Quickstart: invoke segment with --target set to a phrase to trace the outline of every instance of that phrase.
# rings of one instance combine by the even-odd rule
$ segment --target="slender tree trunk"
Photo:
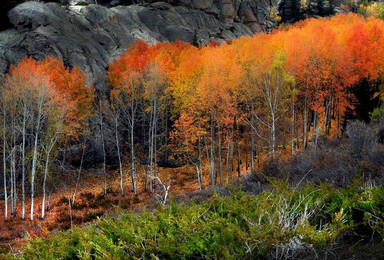
[[[296,137],[296,149],[299,150],[300,148],[300,146],[301,142],[299,142],[300,138],[300,125],[298,121],[299,121],[300,116],[300,112],[297,108],[296,115],[296,119],[297,121],[295,129]]]
[[[207,141],[207,137],[205,135],[204,137],[204,142],[206,154],[207,163],[209,175],[211,174],[211,166],[210,161],[209,150]]]
[[[238,136],[237,141],[237,149],[238,153],[237,154],[238,160],[237,160],[238,162],[237,169],[239,179],[241,175],[241,148],[239,138],[240,140],[240,136]]]
[[[106,162],[106,155],[105,144],[104,131],[103,120],[103,116],[101,113],[100,118],[100,129],[102,145],[103,157],[103,165],[104,183],[104,193],[106,196],[107,192],[107,179]]]
[[[237,166],[238,178],[240,178],[241,172],[241,152],[240,139],[240,135],[238,123],[236,123],[236,128],[238,135],[236,139],[237,145],[237,150],[238,150],[237,155],[238,159],[237,157],[238,164]]]
[[[10,158],[10,176],[9,175],[10,183],[10,197],[11,215],[14,215],[14,191],[13,174],[13,157],[14,147],[11,151]]]
[[[251,124],[251,172],[252,174],[255,173],[255,167],[256,151],[255,147],[256,147],[255,143],[254,122],[253,109],[253,105],[252,103],[252,107]]]
[[[131,176],[132,188],[132,192],[134,192],[134,194],[137,194],[136,181],[136,176],[135,157],[135,150],[134,135],[135,117],[135,113],[134,102],[132,102],[131,109],[131,117],[130,132],[131,152]]]
[[[22,146],[21,150],[22,160],[22,212],[21,217],[23,221],[25,218],[25,169],[25,155],[26,135],[26,126],[27,108],[24,104],[23,113],[23,117],[22,136]]]
[[[149,172],[150,176],[149,180],[150,184],[150,190],[151,194],[153,192],[154,180],[154,170],[155,172],[154,165],[154,159],[155,153],[154,149],[155,149],[156,122],[157,118],[156,114],[157,110],[157,99],[156,94],[153,101],[153,103],[151,116],[150,133],[150,163]]]
[[[330,102],[329,98],[326,98],[325,101],[325,110],[324,125],[325,134],[327,135],[327,131],[328,119],[329,112]]]
[[[148,155],[147,160],[145,163],[145,190],[147,190],[149,184],[150,187],[151,185],[151,181],[149,177],[150,173],[149,165],[150,165],[152,158],[151,159],[152,141],[152,127],[153,113],[153,109],[151,108],[149,124],[148,139]]]
[[[313,132],[313,134],[312,141],[316,148],[317,142],[317,113],[318,115],[317,111],[314,111]]]
[[[198,138],[198,179],[199,189],[202,190],[203,188],[202,170],[202,153],[201,144],[200,135]]]
[[[6,222],[8,219],[8,203],[7,184],[7,176],[6,157],[6,118],[5,105],[3,108],[3,172],[4,196],[4,206],[5,204],[4,211],[4,218]]]
[[[11,215],[15,217],[15,191],[14,186],[15,188],[14,181],[14,161],[13,163],[14,157],[14,153],[16,148],[15,143],[15,113],[14,106],[12,106],[12,111],[10,116],[11,120],[11,126],[12,130],[11,141],[12,147],[10,155],[10,193],[11,211]]]
[[[340,137],[340,133],[341,121],[340,123],[341,119],[340,116],[340,111],[337,105],[337,139],[341,138]]]
[[[233,181],[234,164],[234,129],[232,128],[231,144],[230,151],[230,180]]]
[[[46,153],[46,157],[44,173],[43,184],[43,194],[41,210],[41,219],[44,219],[45,217],[45,212],[46,208],[45,204],[46,200],[46,185],[49,167],[49,163],[51,152],[55,145],[58,137],[59,132],[59,128],[50,141],[49,145],[47,148]]]
[[[153,152],[153,173],[154,177],[157,177],[157,114],[155,110],[154,132],[152,133],[154,134],[153,139],[154,137],[153,143],[154,147]],[[153,179],[154,183],[155,183],[157,179],[155,178]]]
[[[292,108],[292,112],[291,129],[291,155],[294,156],[295,154],[295,104],[293,101]]]
[[[30,220],[33,221],[34,215],[34,190],[35,186],[34,184],[36,169],[37,159],[37,155],[38,137],[38,129],[36,133],[35,132],[35,137],[33,153],[32,167],[31,176],[31,203],[30,216]],[[39,128],[38,126],[37,129]],[[39,126],[39,123],[38,124]]]
[[[30,216],[30,220],[33,221],[34,215],[34,203],[35,183],[35,177],[37,164],[38,142],[39,133],[40,129],[42,108],[43,104],[42,105],[43,100],[40,100],[37,118],[36,132],[34,136],[33,156],[32,160],[31,179],[31,201]]]
[[[223,185],[223,181],[222,166],[221,167],[222,159],[222,153],[221,155],[222,151],[221,146],[222,141],[221,137],[221,133],[219,133],[218,138],[219,139],[218,142],[218,170],[220,179],[220,183],[221,187]]]
[[[334,98],[332,97],[331,96],[330,106],[330,110],[328,114],[329,114],[328,119],[328,123],[326,131],[327,131],[327,135],[331,134],[330,133],[330,132],[332,125],[332,118],[334,118],[335,108],[334,102]]]
[[[215,134],[214,130],[213,117],[211,117],[211,144],[210,155],[211,163],[210,161],[211,167],[210,169],[211,171],[210,175],[211,179],[211,186],[214,187],[215,185],[215,166],[214,159],[215,157],[214,152],[215,146],[214,142]]]
[[[54,145],[53,143],[52,146],[48,148],[47,154],[46,157],[44,173],[43,184],[43,196],[42,200],[41,215],[41,219],[44,219],[45,217],[45,210],[46,192],[46,184],[48,172],[49,164],[49,160],[51,151]]]
[[[229,138],[227,138],[228,142],[227,140],[227,146],[226,161],[226,184],[230,183],[229,182],[229,176],[230,166],[229,162],[230,158],[229,159],[230,155],[230,147]]]
[[[249,145],[248,138],[249,138],[247,133],[245,133],[245,138],[244,136],[245,144],[245,169],[247,173],[249,166],[248,156],[249,150]]]
[[[12,214],[15,218],[16,216],[16,211],[17,197],[16,180],[16,145],[13,149],[13,151],[11,154],[11,178],[13,179],[12,183],[13,187],[13,207]]]
[[[303,146],[305,150],[307,147],[307,98],[306,96],[304,101],[303,116]]]
[[[153,115],[152,122],[151,121],[150,138],[150,153],[149,160],[150,158],[149,167],[149,178],[150,188],[150,192],[153,193],[153,162],[154,150],[153,152],[154,146],[154,116],[154,110],[152,111]]]
[[[116,114],[115,119],[115,136],[117,152],[119,164],[120,183],[121,195],[123,198],[124,196],[123,177],[123,172],[121,156],[120,150],[120,146],[118,132],[118,118]]]
[[[272,138],[271,139],[271,145],[272,157],[275,158],[276,142],[276,124],[275,115],[273,111],[271,114],[272,118],[271,133]]]
[[[153,148],[153,137],[152,139],[153,133],[153,116],[154,118],[153,112],[153,108],[152,106],[151,110],[149,128],[149,148],[148,153],[149,151],[148,157],[149,173],[148,171],[149,177],[149,187],[151,194],[152,192],[152,164],[153,158],[152,160]]]

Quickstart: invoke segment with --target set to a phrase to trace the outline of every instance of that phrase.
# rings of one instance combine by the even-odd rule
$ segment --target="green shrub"
[[[370,115],[370,120],[374,123],[379,123],[382,118],[384,114],[384,107],[379,107],[381,108],[375,108],[371,114]]]
[[[354,234],[361,228],[365,228],[367,232],[377,231],[378,235],[384,234],[384,226],[382,218],[384,211],[384,189],[380,187],[362,187],[354,183],[343,189],[336,189],[330,184],[315,186],[308,185],[300,189],[289,188],[287,184],[276,180],[271,182],[274,190],[263,192],[256,196],[233,190],[231,196],[222,197],[213,193],[208,202],[197,204],[191,202],[187,204],[172,202],[167,206],[160,206],[152,212],[132,213],[119,212],[107,218],[103,218],[88,226],[54,234],[47,238],[32,239],[22,252],[25,259],[128,259],[132,258],[151,259],[193,259],[197,258],[210,259],[251,259],[268,258],[270,252],[278,252],[284,259],[284,252],[291,252],[293,243],[297,250],[315,250],[320,254],[333,245],[340,236],[347,233]],[[84,216],[88,221],[104,215],[102,211],[90,211]]]

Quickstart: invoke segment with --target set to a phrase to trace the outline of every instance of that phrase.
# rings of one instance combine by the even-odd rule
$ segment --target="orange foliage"
[[[295,85],[292,89],[292,101],[301,104],[305,101],[310,110],[325,114],[325,103],[343,115],[347,109],[352,107],[352,97],[349,93],[349,88],[363,79],[374,80],[383,74],[384,66],[384,22],[374,18],[365,19],[353,14],[342,14],[331,18],[309,19],[283,30],[277,30],[271,34],[260,34],[253,37],[245,37],[222,44],[212,40],[208,45],[197,48],[180,42],[172,43],[160,43],[150,46],[142,41],[138,41],[133,45],[117,60],[110,65],[108,74],[115,91],[119,90],[123,82],[128,79],[141,80],[136,85],[149,84],[148,75],[156,73],[156,84],[167,84],[173,101],[173,117],[178,120],[175,126],[187,134],[185,126],[191,127],[192,123],[196,124],[195,130],[203,133],[199,129],[210,120],[214,120],[217,128],[230,126],[236,118],[247,114],[238,107],[247,102],[258,100],[263,89],[256,87],[265,76],[264,72],[269,70],[277,57],[277,52],[286,55],[284,67],[287,74],[294,77]]]
[[[93,95],[92,88],[86,86],[86,78],[80,69],[76,67],[71,70],[65,66],[61,59],[52,57],[47,57],[39,63],[43,74],[47,75],[50,81],[61,98],[60,103],[61,101],[67,110],[67,117],[64,126],[71,126],[71,131],[68,130],[70,135],[76,136],[76,130],[78,130],[87,123],[86,119],[90,116],[91,110],[91,106],[93,99]]]

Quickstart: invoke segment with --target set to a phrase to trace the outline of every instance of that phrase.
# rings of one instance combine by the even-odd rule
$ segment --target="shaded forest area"
[[[248,193],[259,194],[277,188],[273,178],[286,180],[296,188],[308,182],[319,185],[327,181],[349,194],[348,187],[355,179],[367,184],[381,183],[383,171],[383,93],[382,78],[384,67],[384,21],[374,18],[365,18],[352,14],[341,14],[331,18],[309,19],[270,34],[262,34],[222,43],[213,41],[207,46],[196,47],[184,42],[149,44],[139,40],[108,67],[109,86],[103,91],[97,91],[87,85],[83,72],[79,68],[68,69],[57,57],[47,57],[40,61],[27,57],[11,68],[2,83],[0,98],[2,124],[1,143],[3,202],[3,213],[5,225],[28,218],[35,227],[52,213],[59,213],[53,207],[64,207],[63,225],[48,225],[48,231],[67,228],[99,217],[116,205],[126,209],[152,197],[158,198],[160,204],[166,204],[170,189],[175,188],[178,192],[200,190],[207,193],[212,189],[238,183]],[[340,205],[332,210],[327,221],[344,224],[344,214],[353,214]],[[93,208],[92,216],[79,216],[77,223],[72,211]],[[373,188],[367,191],[381,196],[381,189]],[[336,231],[326,243],[333,242],[340,233]],[[352,122],[352,118],[367,122]],[[300,227],[295,217],[295,228]],[[330,188],[331,194],[338,192]],[[304,217],[310,218],[306,210]]]

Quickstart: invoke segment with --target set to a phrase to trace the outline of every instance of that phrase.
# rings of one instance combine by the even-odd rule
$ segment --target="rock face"
[[[160,41],[174,41],[179,39],[194,44],[205,44],[214,39],[221,41],[235,38],[268,29],[273,25],[268,19],[272,1],[261,0],[257,3],[253,0],[174,0],[171,4],[164,2],[158,2],[148,3],[153,0],[147,0],[127,6],[119,5],[128,1],[122,0],[107,1],[109,6],[117,5],[113,7],[92,4],[64,6],[56,3],[26,2],[18,5],[7,13],[13,28],[0,32],[0,77],[5,73],[10,64],[17,64],[21,58],[27,55],[39,59],[47,55],[59,56],[67,66],[80,66],[88,77],[88,83],[103,86],[106,77],[105,69],[112,60],[117,57],[131,44],[137,39],[142,39],[151,44]],[[91,3],[96,0],[86,0]]]

